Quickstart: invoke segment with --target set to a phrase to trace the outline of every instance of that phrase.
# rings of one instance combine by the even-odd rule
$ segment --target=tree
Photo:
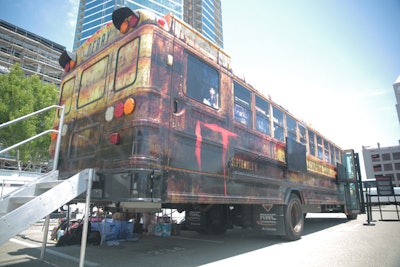
[[[0,106],[0,124],[7,122],[20,117],[49,106],[55,104],[58,94],[58,90],[55,84],[46,83],[41,81],[38,75],[26,76],[18,63],[11,68],[10,73],[6,74],[0,75],[0,93],[1,97]],[[19,122],[4,128],[0,129],[0,142],[3,146],[8,147],[42,132],[46,130],[51,129],[55,114],[55,109],[50,111],[34,116],[29,119]],[[50,144],[50,136],[45,135],[19,147],[14,151],[9,152],[15,155],[18,150],[19,158],[23,164],[32,164],[34,165],[49,159],[48,148]]]

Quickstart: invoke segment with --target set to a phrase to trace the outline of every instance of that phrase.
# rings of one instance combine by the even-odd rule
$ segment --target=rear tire
[[[207,213],[206,226],[205,232],[209,234],[218,235],[224,234],[226,232],[227,228],[227,222],[225,206],[221,205],[216,205],[211,208]]]
[[[356,220],[358,216],[358,214],[348,214],[346,215],[348,220]]]
[[[302,211],[301,202],[299,198],[296,194],[291,194],[288,205],[286,206],[285,213],[285,221],[286,239],[293,241],[296,240],[300,239],[304,229],[304,216]]]

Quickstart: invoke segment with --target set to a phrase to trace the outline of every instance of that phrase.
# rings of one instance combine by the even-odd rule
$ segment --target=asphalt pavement
[[[205,266],[209,267],[222,266],[246,266],[253,264],[264,266],[270,265],[289,266],[340,266],[363,267],[367,266],[392,267],[400,266],[400,221],[398,221],[395,206],[384,206],[382,222],[378,209],[374,208],[372,220],[368,223],[366,214],[359,215],[357,220],[348,221],[344,214],[308,214],[305,223],[305,232],[300,240],[292,242],[276,237],[269,237],[250,230],[236,229],[229,230],[225,235],[202,235],[195,232],[181,231],[179,235],[164,237],[146,235],[135,235],[138,239],[127,241],[109,242],[101,246],[88,245],[86,249],[84,266],[164,266]],[[44,259],[40,260],[40,252],[43,236],[43,223],[39,222],[17,236],[11,239],[0,247],[0,266],[27,266],[32,267],[41,266],[79,266],[81,247],[77,245],[61,247],[56,247],[54,242],[49,239]]]

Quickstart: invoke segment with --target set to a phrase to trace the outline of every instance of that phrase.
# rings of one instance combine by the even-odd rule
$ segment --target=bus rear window
[[[114,84],[114,90],[117,91],[125,88],[131,85],[136,81],[137,75],[137,70],[139,47],[139,38],[137,38],[123,45],[118,51],[116,66],[116,70]]]
[[[108,56],[106,56],[87,68],[87,69],[83,70],[81,80],[78,98],[78,109],[85,106],[102,98],[105,90],[106,78],[108,62]]]
[[[68,80],[63,83],[60,97],[60,101],[59,104],[61,105],[65,105],[64,115],[68,115],[71,109],[72,98],[74,85],[75,77],[72,77],[72,78]],[[60,117],[60,113],[58,114]],[[60,110],[58,111],[59,113],[60,111]]]

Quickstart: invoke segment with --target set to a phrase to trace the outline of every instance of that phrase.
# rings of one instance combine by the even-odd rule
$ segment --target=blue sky
[[[224,48],[232,57],[233,69],[257,89],[271,96],[273,100],[284,107],[300,119],[311,125],[342,148],[353,148],[361,154],[361,146],[369,146],[376,147],[378,142],[383,146],[399,145],[400,127],[395,108],[396,102],[392,85],[400,74],[400,1],[394,0],[222,0],[224,36]],[[71,49],[73,39],[79,0],[0,0],[0,18]]]

